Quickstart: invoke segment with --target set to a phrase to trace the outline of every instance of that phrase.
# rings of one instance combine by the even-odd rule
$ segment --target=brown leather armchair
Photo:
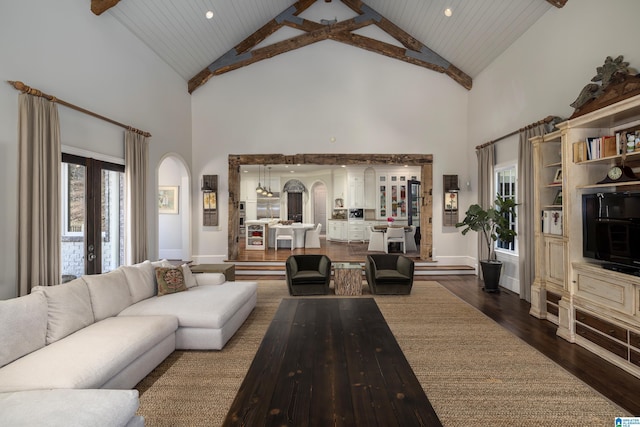
[[[370,290],[372,294],[410,294],[413,283],[414,273],[414,261],[402,255],[388,254],[377,254],[375,255],[368,255],[365,265],[365,274]]]
[[[324,295],[329,293],[329,285],[331,278],[331,260],[325,255],[293,255],[288,257],[285,263],[286,267],[286,279],[290,295],[294,296],[313,295]]]

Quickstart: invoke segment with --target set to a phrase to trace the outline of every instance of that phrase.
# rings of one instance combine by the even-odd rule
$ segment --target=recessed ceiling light
[[[212,11],[210,10],[208,11],[207,11],[205,15],[207,19],[212,19],[214,15]]]
[[[452,10],[450,8],[446,8],[444,11],[444,15],[448,17],[451,17],[452,15]]]

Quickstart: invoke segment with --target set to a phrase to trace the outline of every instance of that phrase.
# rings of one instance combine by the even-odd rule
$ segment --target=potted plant
[[[499,239],[506,242],[512,242],[517,233],[510,228],[510,220],[516,217],[516,204],[514,200],[509,198],[504,198],[498,195],[493,205],[486,210],[477,204],[471,205],[465,213],[465,218],[460,222],[456,224],[456,227],[463,227],[462,234],[465,235],[471,230],[479,233],[483,236],[482,240],[487,247],[489,256],[487,260],[480,260],[483,277],[485,285],[483,289],[488,292],[500,292],[498,287],[502,266],[502,262],[497,260],[494,248],[495,242]]]

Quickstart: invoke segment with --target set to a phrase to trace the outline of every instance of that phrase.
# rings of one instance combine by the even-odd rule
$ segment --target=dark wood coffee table
[[[224,426],[442,426],[438,418],[373,298],[302,298],[282,300],[224,422]]]

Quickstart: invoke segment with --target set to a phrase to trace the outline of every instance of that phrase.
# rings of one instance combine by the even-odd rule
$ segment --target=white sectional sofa
[[[221,349],[246,319],[255,306],[257,298],[257,284],[253,282],[226,282],[223,274],[207,273],[192,275],[188,267],[181,267],[187,291],[158,296],[155,278],[155,267],[167,266],[146,261],[134,266],[124,266],[105,274],[85,276],[58,286],[34,288],[30,295],[0,302],[0,421],[7,413],[7,405],[15,406],[15,402],[28,393],[57,389],[49,398],[67,407],[77,398],[86,398],[74,392],[65,398],[70,389],[129,389],[133,387],[176,349]],[[137,392],[133,390],[111,390],[110,398],[133,399],[137,409]],[[132,416],[128,425],[141,425],[138,418]],[[62,425],[73,425],[67,417]]]

